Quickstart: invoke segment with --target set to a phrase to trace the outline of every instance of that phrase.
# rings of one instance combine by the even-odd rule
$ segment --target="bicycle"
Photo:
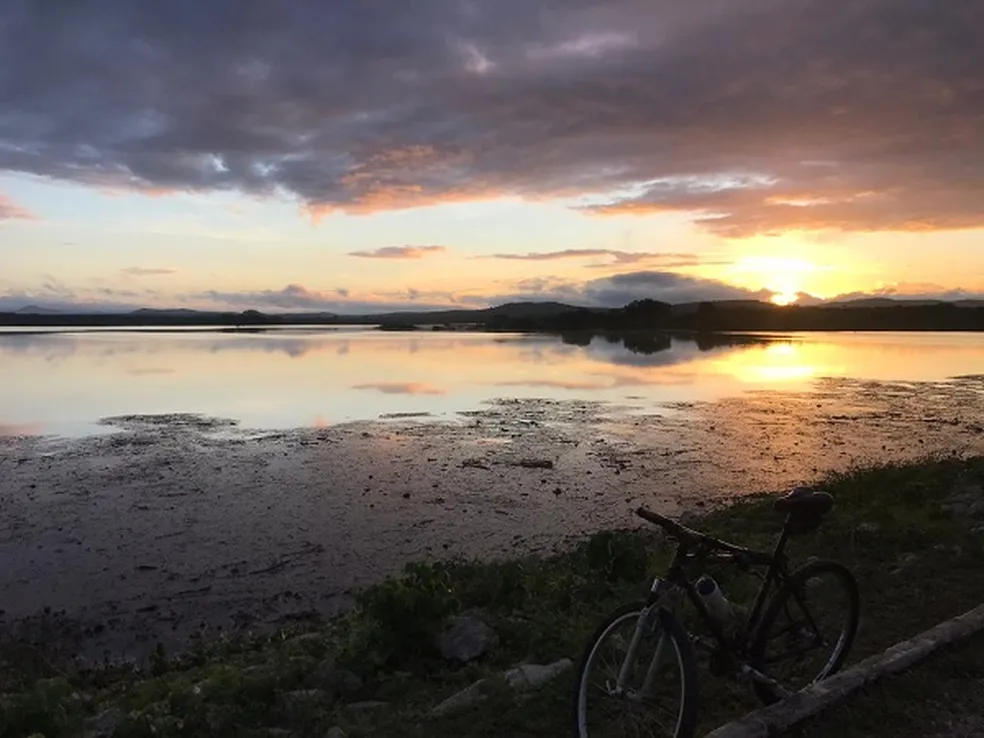
[[[574,734],[579,738],[620,735],[661,735],[689,738],[696,730],[698,690],[695,644],[708,650],[712,673],[738,675],[750,679],[757,697],[768,705],[840,670],[857,632],[860,606],[857,582],[849,569],[834,561],[814,559],[790,573],[785,553],[788,538],[817,530],[823,516],[834,506],[830,494],[803,486],[776,500],[773,509],[787,516],[772,553],[757,552],[710,536],[639,506],[635,514],[665,530],[666,537],[677,543],[673,559],[664,577],[654,578],[647,600],[624,605],[610,614],[594,633],[582,657],[574,687]],[[766,570],[750,610],[731,605],[723,596],[715,597],[716,583],[704,577],[692,579],[691,570],[711,559],[735,565],[745,571]],[[825,638],[818,624],[834,600],[819,591],[824,583],[831,583],[845,605],[836,640]],[[686,597],[711,635],[710,642],[686,631],[677,615]],[[833,643],[833,648],[818,669],[801,663],[808,653]],[[612,705],[607,712],[589,693],[594,686],[600,687],[600,698],[610,698]],[[793,660],[793,675],[779,677],[777,662]],[[605,660],[607,647],[624,648],[624,655]],[[603,667],[614,669],[598,683],[596,672]],[[662,679],[669,667],[677,674],[666,686]],[[776,644],[789,650],[771,654],[770,647]],[[669,710],[658,702],[664,696],[672,706]],[[630,719],[633,731],[618,728]],[[790,609],[798,607],[801,614],[794,617]],[[806,683],[795,686],[805,673]],[[766,603],[774,585],[779,587]]]

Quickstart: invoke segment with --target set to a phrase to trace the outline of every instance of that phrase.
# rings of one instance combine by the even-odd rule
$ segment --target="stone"
[[[347,734],[340,726],[334,726],[329,729],[325,735],[325,738],[347,738]]]
[[[498,641],[498,637],[495,631],[475,612],[469,612],[453,618],[443,632],[438,635],[436,642],[438,650],[445,659],[467,663],[487,653]]]
[[[501,674],[502,678],[508,686],[521,695],[539,687],[563,673],[574,665],[568,657],[546,665],[522,664]],[[491,683],[489,679],[482,679],[447,698],[432,709],[431,716],[438,717],[459,711],[486,700]]]
[[[528,691],[539,687],[558,676],[573,666],[571,659],[565,658],[547,665],[525,664],[519,666],[504,673],[504,678],[509,685],[518,691]]]
[[[370,712],[388,708],[390,706],[388,702],[380,701],[362,701],[348,704],[346,709],[357,712]]]
[[[855,530],[857,533],[868,534],[876,533],[880,531],[880,526],[874,523],[865,522],[858,525]]]
[[[338,672],[334,658],[330,654],[318,663],[308,678],[308,683],[327,689],[336,685]]]
[[[125,719],[125,714],[119,707],[111,707],[94,716],[87,718],[84,722],[84,735],[88,738],[111,738]]]
[[[984,486],[977,484],[963,484],[955,489],[943,503],[941,509],[952,516],[973,517],[984,517]]]
[[[315,644],[319,645],[323,643],[325,639],[323,634],[316,632],[309,632],[293,637],[290,641],[291,644],[307,645],[308,644]]]
[[[678,522],[685,527],[692,527],[699,526],[702,519],[701,515],[692,511],[685,511],[679,518]]]
[[[285,712],[292,721],[301,720],[313,710],[328,704],[330,700],[327,692],[320,689],[304,689],[286,692],[282,695]]]
[[[486,699],[486,689],[488,685],[488,680],[482,679],[452,695],[433,708],[431,712],[431,716],[438,717],[457,712],[483,701]]]
[[[353,672],[348,670],[343,669],[335,672],[334,682],[334,686],[342,696],[350,696],[358,693],[363,687],[363,681],[361,677]]]

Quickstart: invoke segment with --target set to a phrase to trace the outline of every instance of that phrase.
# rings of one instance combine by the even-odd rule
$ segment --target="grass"
[[[805,738],[864,738],[868,736],[910,736],[967,738],[984,735],[984,636],[980,634],[938,652],[918,666],[900,675],[887,678],[869,687],[865,691],[802,727],[800,733]]]
[[[536,710],[494,684],[488,701],[459,715],[433,720],[426,715],[440,700],[477,680],[523,662],[547,663],[566,656],[577,661],[587,638],[604,615],[619,604],[645,596],[650,576],[664,567],[670,551],[656,535],[639,530],[600,533],[558,556],[489,562],[459,561],[410,565],[402,575],[364,590],[355,609],[311,632],[282,632],[261,639],[202,643],[178,660],[160,651],[145,670],[114,669],[58,674],[31,660],[15,657],[17,644],[7,644],[0,687],[0,736],[44,735],[48,738],[80,735],[86,718],[117,706],[124,717],[118,736],[266,736],[270,735],[323,736],[331,726],[342,726],[349,736],[536,736],[569,734],[571,672],[536,692]],[[822,481],[838,503],[818,531],[793,541],[788,551],[795,564],[813,555],[837,559],[855,571],[862,593],[862,624],[849,661],[859,660],[984,601],[984,535],[973,532],[973,520],[948,517],[939,506],[960,484],[984,482],[984,459],[935,459],[832,476]],[[945,693],[943,674],[984,676],[974,659],[962,651],[872,688],[865,696],[805,727],[808,735],[896,735],[911,724],[928,724],[963,698]],[[433,648],[434,636],[447,616],[471,608],[483,608],[499,635],[499,644],[481,661],[457,668],[443,661]],[[715,535],[757,548],[768,548],[780,524],[769,499],[752,499],[706,514],[696,525]],[[758,706],[748,684],[712,676],[701,666],[700,733]],[[748,582],[713,572],[733,599],[752,591]],[[346,705],[365,700],[385,701],[384,709],[352,710]],[[911,700],[904,695],[935,695],[939,698]],[[984,642],[975,642],[973,654],[984,653]]]

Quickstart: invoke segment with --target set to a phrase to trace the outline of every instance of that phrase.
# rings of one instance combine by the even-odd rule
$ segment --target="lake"
[[[984,372],[984,333],[811,333],[776,336],[722,336],[697,340],[687,336],[558,336],[443,332],[388,333],[371,329],[346,327],[329,329],[285,328],[256,333],[233,333],[196,329],[119,331],[93,330],[0,331],[0,435],[85,435],[106,430],[98,421],[109,416],[168,413],[194,413],[233,419],[253,428],[318,427],[350,421],[428,413],[439,418],[479,407],[488,400],[501,397],[601,400],[650,408],[665,403],[717,400],[755,389],[802,390],[823,376],[892,381],[924,381]]]
[[[188,643],[200,627],[270,628],[350,604],[352,590],[393,573],[409,561],[455,556],[490,558],[522,552],[548,552],[592,531],[637,524],[632,512],[639,504],[673,515],[746,494],[775,493],[857,465],[901,461],[931,454],[984,454],[984,334],[872,334],[566,336],[433,332],[396,333],[348,327],[279,329],[254,334],[196,330],[138,332],[90,330],[0,332],[0,597],[8,626],[62,611],[84,654],[144,654],[160,640],[169,652]]]
[[[887,381],[932,381],[984,372],[984,333],[810,333],[775,336],[735,335],[696,339],[691,336],[559,336],[444,332],[389,333],[362,327],[278,328],[260,333],[233,333],[199,329],[138,331],[0,329],[0,435],[88,435],[108,430],[99,420],[108,416],[190,413],[234,419],[246,427],[272,429],[327,426],[350,421],[425,414],[440,418],[479,408],[490,399],[505,397],[598,400],[649,409],[670,403],[719,400],[759,389],[802,391],[824,377]]]

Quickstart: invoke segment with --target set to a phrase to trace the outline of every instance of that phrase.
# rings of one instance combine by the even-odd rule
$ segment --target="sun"
[[[770,300],[774,305],[785,306],[793,304],[797,302],[800,296],[798,293],[777,292],[771,296]]]
[[[812,262],[804,259],[772,256],[748,256],[740,258],[733,269],[743,285],[751,289],[762,289],[771,293],[769,300],[775,305],[788,305],[796,303],[805,289],[807,278],[819,268]]]

